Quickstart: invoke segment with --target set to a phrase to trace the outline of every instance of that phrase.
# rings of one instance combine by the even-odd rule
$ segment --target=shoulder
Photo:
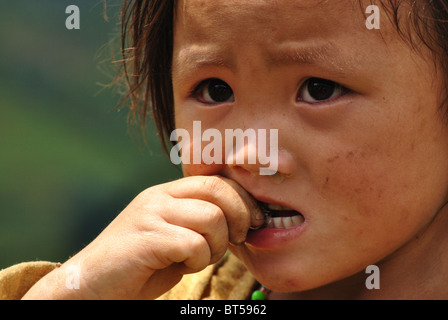
[[[240,260],[231,254],[226,254],[218,263],[209,266],[200,272],[193,274],[185,275],[179,283],[159,298],[162,300],[195,300],[206,299],[229,300],[240,300],[247,299],[256,284],[256,280]]]
[[[14,300],[21,299],[25,294],[34,284],[51,271],[59,266],[59,263],[55,263],[43,261],[39,261],[35,262],[26,262],[14,265],[0,271],[0,300]]]

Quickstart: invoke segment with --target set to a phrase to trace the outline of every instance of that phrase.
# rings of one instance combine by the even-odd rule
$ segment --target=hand
[[[183,274],[197,272],[218,261],[226,252],[229,242],[238,245],[244,242],[249,227],[263,225],[263,216],[255,200],[240,186],[232,180],[217,176],[193,176],[149,188],[137,196],[94,241],[59,268],[50,273],[33,286],[23,298],[52,299],[153,299],[167,291],[181,279]],[[71,289],[66,286],[68,270],[72,270],[79,267],[79,290]]]

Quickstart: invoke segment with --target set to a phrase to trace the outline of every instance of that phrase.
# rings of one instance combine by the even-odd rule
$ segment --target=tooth
[[[274,217],[273,220],[275,228],[283,228],[282,218],[280,217]]]
[[[301,215],[297,215],[282,217],[274,217],[270,215],[266,216],[265,224],[264,226],[268,228],[281,229],[285,229],[292,228],[298,226],[304,222],[305,221],[303,216]]]
[[[288,228],[292,226],[292,221],[291,217],[283,217],[282,220],[284,228]]]
[[[295,226],[299,225],[304,222],[304,219],[302,215],[293,215],[295,216],[291,216],[291,220],[293,225]]]

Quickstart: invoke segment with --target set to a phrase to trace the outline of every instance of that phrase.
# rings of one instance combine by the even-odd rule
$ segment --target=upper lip
[[[263,202],[269,204],[274,204],[283,206],[291,209],[298,212],[303,215],[302,211],[294,205],[281,201],[271,197],[276,194],[274,192],[270,192],[265,186],[260,183],[262,182],[257,180],[252,184],[250,179],[237,179],[240,177],[230,174],[228,175],[222,175],[225,177],[233,180],[242,186],[253,198],[259,202]],[[267,193],[271,196],[266,196]]]
[[[257,201],[266,203],[270,204],[274,204],[283,206],[291,209],[295,211],[300,212],[300,210],[298,210],[289,204],[276,200],[273,199],[263,195],[259,195],[253,194],[248,191]]]

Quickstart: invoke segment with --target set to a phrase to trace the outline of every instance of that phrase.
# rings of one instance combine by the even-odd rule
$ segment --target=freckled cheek
[[[374,161],[366,158],[354,159],[338,157],[325,165],[326,170],[323,173],[319,189],[323,198],[328,200],[334,206],[343,208],[348,211],[358,213],[364,216],[376,215],[381,210],[381,206],[387,203],[386,198],[392,191],[388,190],[388,182],[390,178],[385,172],[387,172]]]

